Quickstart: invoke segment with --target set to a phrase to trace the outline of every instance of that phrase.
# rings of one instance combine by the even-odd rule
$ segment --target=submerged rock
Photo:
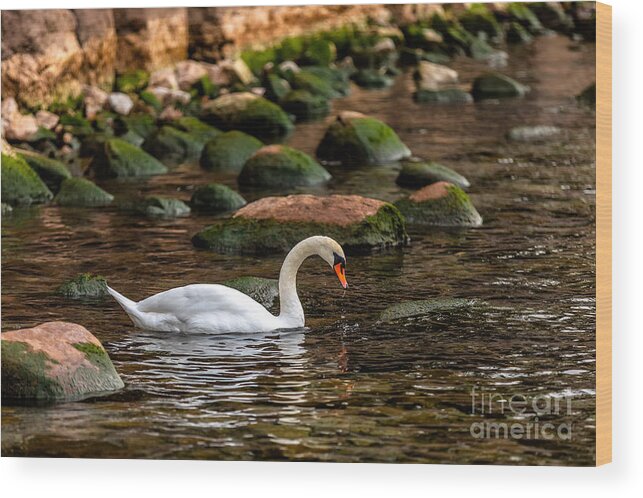
[[[390,127],[381,121],[356,112],[345,111],[339,114],[336,120],[329,126],[316,151],[317,156],[322,160],[337,161],[344,163],[354,162],[358,163],[379,164],[399,160],[410,156],[411,152]]]
[[[471,185],[466,178],[455,171],[441,164],[432,161],[416,160],[404,161],[399,175],[395,182],[401,186],[412,188],[419,188],[441,181],[446,181],[463,188],[467,188]]]
[[[530,89],[509,77],[498,73],[487,73],[475,79],[473,83],[472,94],[475,100],[494,98],[523,97],[526,93]]]
[[[285,111],[295,116],[300,121],[314,119],[326,116],[330,111],[330,106],[328,100],[324,97],[320,95],[314,95],[305,90],[292,90],[281,101],[280,103]]]
[[[477,301],[472,299],[450,298],[444,299],[435,299],[425,300],[407,301],[395,304],[386,308],[379,316],[379,320],[385,322],[401,319],[422,316],[444,312],[448,312],[471,308],[477,304]]]
[[[137,207],[137,211],[150,217],[169,218],[173,218],[186,216],[190,214],[190,207],[181,200],[172,198],[157,196],[151,196],[146,198]]]
[[[406,219],[410,223],[422,225],[451,226],[478,226],[482,224],[482,218],[473,205],[468,195],[461,189],[455,185],[444,181],[440,181],[427,186],[414,193],[408,198],[400,200],[395,203]]]
[[[512,128],[506,135],[509,140],[521,142],[534,142],[545,141],[560,134],[560,128],[553,126],[539,125],[537,126],[521,126]]]
[[[96,298],[100,298],[108,296],[107,286],[105,278],[101,276],[93,275],[89,273],[83,273],[61,285],[57,290],[58,294],[71,299]]]
[[[248,92],[232,93],[224,95],[203,105],[202,120],[214,126],[226,130],[236,129],[253,135],[260,138],[272,139],[286,137],[293,129],[293,124],[285,113],[280,107],[264,98]]]
[[[143,149],[163,163],[169,165],[177,165],[187,161],[195,159],[199,157],[204,144],[196,137],[172,126],[163,126],[149,137],[143,144]]]
[[[57,192],[60,188],[61,183],[66,179],[71,177],[71,173],[65,164],[60,161],[35,153],[26,151],[17,151],[18,154],[38,175],[52,192]]]
[[[79,400],[94,395],[100,395],[123,388],[124,384],[120,378],[102,344],[85,328],[76,324],[64,322],[48,322],[29,329],[23,329],[1,333],[2,359],[2,403],[50,402]]]
[[[334,238],[348,251],[365,251],[403,244],[408,241],[403,218],[394,206],[383,201],[352,195],[315,196],[311,195],[292,195],[284,197],[266,197],[247,205],[235,213],[234,217],[221,223],[206,228],[194,236],[192,240],[195,246],[225,253],[254,254],[264,254],[289,251],[296,243],[307,237],[322,234]]]
[[[282,187],[287,188],[297,186],[308,186],[323,183],[331,179],[331,174],[310,156],[300,151],[284,145],[269,145],[260,149],[250,157],[239,174],[238,181],[240,185],[258,187]]]
[[[351,76],[351,79],[358,85],[365,88],[375,89],[386,88],[392,85],[394,80],[386,74],[376,69],[365,68],[361,69]]]
[[[246,203],[245,199],[239,194],[230,188],[224,185],[215,183],[205,185],[201,186],[196,189],[193,194],[190,203],[191,207],[196,211],[207,212],[218,212],[233,211],[243,207]]]
[[[253,136],[239,131],[229,131],[219,135],[207,142],[202,152],[200,159],[200,165],[205,169],[215,171],[222,171],[237,172],[241,170],[248,159],[258,150],[263,146],[262,142]]]
[[[196,118],[191,116],[183,116],[169,123],[169,125],[182,131],[189,134],[191,138],[203,145],[208,141],[222,133],[221,130],[211,126]]]
[[[222,284],[235,289],[249,296],[261,304],[266,308],[270,308],[279,294],[279,289],[278,280],[274,279],[263,278],[246,276],[247,277],[240,277],[223,282]]]
[[[155,158],[146,152],[122,139],[117,138],[105,139],[103,144],[97,148],[95,157],[91,165],[92,168],[99,177],[124,177],[143,176],[167,173],[167,168]]]
[[[423,89],[418,89],[413,95],[414,101],[422,103],[437,103],[441,104],[462,103],[468,103],[473,102],[473,97],[467,92],[459,88],[446,88],[444,89],[433,90]]]
[[[109,205],[115,197],[99,187],[89,180],[82,178],[68,178],[63,181],[61,185],[60,190],[54,199],[55,203],[61,206],[95,207]]]
[[[3,202],[13,205],[17,205],[22,204],[26,205],[47,202],[54,196],[51,192],[32,168],[20,156],[12,157],[2,152],[1,159],[1,197]]]
[[[592,84],[585,88],[576,98],[579,104],[595,109],[596,105],[596,83],[592,83]]]

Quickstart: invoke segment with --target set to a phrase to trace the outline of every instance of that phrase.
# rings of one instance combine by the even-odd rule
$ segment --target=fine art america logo
[[[470,427],[470,434],[477,439],[509,439],[572,440],[572,422],[556,423],[552,422],[559,416],[572,416],[572,395],[553,397],[549,395],[542,395],[530,396],[518,393],[511,394],[487,391],[475,385],[471,391],[471,414],[486,417],[487,420],[473,422]],[[498,422],[500,417],[507,417],[513,420],[507,422]]]

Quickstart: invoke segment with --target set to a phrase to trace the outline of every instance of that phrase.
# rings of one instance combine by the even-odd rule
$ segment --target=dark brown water
[[[408,73],[400,77],[393,88],[381,91],[354,90],[350,97],[334,102],[334,110],[359,110],[389,122],[415,154],[448,164],[469,178],[471,197],[486,221],[480,229],[454,230],[410,228],[411,246],[370,255],[347,255],[349,290],[344,292],[323,262],[311,259],[300,269],[299,284],[309,329],[289,332],[239,336],[175,335],[134,330],[125,314],[110,300],[75,302],[56,296],[54,290],[63,281],[85,271],[106,275],[111,285],[135,300],[184,283],[217,282],[242,274],[277,278],[282,256],[261,258],[224,256],[193,249],[189,238],[214,218],[196,215],[178,220],[150,220],[111,208],[86,210],[45,207],[15,210],[2,224],[2,330],[9,330],[52,320],[67,320],[85,325],[104,343],[127,386],[122,393],[102,399],[44,407],[2,407],[2,455],[139,458],[178,458],[589,465],[594,463],[595,417],[595,212],[594,115],[576,106],[573,96],[594,80],[594,47],[586,44],[571,50],[569,41],[554,36],[511,51],[506,73],[533,87],[526,99],[453,106],[417,105],[411,100],[412,80]],[[187,164],[165,176],[137,182],[105,182],[102,186],[122,199],[146,192],[188,198],[196,185],[218,180],[235,187],[234,176],[221,177]],[[354,193],[392,200],[406,193],[394,184],[398,166],[375,168],[331,169],[335,180],[321,192]],[[405,300],[453,297],[476,299],[477,306],[388,324],[376,320],[386,306]],[[553,424],[555,437],[475,437],[480,423]],[[513,125],[551,124],[564,129],[561,136],[546,144],[509,144],[503,136]],[[299,125],[288,143],[312,154],[332,116],[321,122]],[[452,64],[466,83],[486,67],[483,63],[462,59]],[[501,401],[512,397],[526,400],[527,409],[510,411]],[[557,434],[562,423],[571,433]],[[484,401],[495,394],[491,407]]]

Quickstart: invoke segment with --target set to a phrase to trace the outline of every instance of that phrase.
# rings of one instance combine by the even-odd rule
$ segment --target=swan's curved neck
[[[280,311],[279,318],[287,321],[298,326],[304,326],[304,312],[301,303],[297,294],[296,282],[297,272],[304,260],[313,255],[319,254],[319,242],[311,239],[307,239],[297,244],[289,253],[284,260],[280,273],[279,281]]]

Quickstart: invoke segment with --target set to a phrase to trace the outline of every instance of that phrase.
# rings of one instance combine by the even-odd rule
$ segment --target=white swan
[[[134,302],[109,287],[108,291],[126,312],[137,327],[148,330],[178,332],[223,333],[230,332],[264,332],[273,330],[304,327],[305,321],[304,312],[296,290],[296,274],[304,259],[317,254],[333,267],[343,287],[348,287],[345,275],[345,255],[340,245],[331,238],[322,236],[313,236],[302,241],[293,247],[284,260],[279,278],[280,314],[274,317],[266,308],[242,292],[224,285],[212,284],[194,284],[165,291],[138,302]]]

